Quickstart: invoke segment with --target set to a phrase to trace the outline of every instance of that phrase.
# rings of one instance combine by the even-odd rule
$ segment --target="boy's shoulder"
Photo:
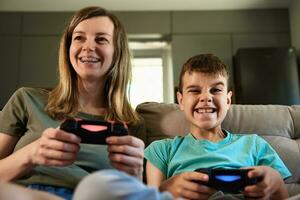
[[[249,142],[256,143],[268,143],[263,137],[255,133],[231,133],[231,138],[232,136],[233,141],[238,140]]]
[[[252,133],[231,133],[232,137],[239,138],[243,138],[252,139],[260,137],[258,134]]]
[[[176,136],[173,138],[167,138],[153,141],[149,146],[150,147],[156,147],[154,146],[159,147],[157,146],[164,147],[171,147],[180,145],[185,139],[186,141],[187,135],[185,136]]]

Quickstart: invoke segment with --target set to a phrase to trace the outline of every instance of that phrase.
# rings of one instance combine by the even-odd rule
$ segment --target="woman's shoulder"
[[[43,88],[27,87],[20,87],[20,88],[16,90],[15,94],[30,95],[48,95],[48,94],[50,90],[51,89]]]
[[[49,90],[43,88],[25,87],[21,87],[15,91],[9,102],[10,102],[15,105],[16,104],[25,105],[34,104],[42,106],[47,102]]]

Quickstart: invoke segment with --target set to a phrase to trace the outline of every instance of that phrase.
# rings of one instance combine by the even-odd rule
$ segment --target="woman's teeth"
[[[83,57],[79,58],[80,61],[84,63],[88,62],[93,63],[99,62],[101,60],[99,58],[91,57]]]

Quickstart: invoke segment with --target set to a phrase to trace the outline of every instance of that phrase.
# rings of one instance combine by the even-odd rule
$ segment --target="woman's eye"
[[[82,40],[84,38],[81,36],[75,36],[73,40]]]
[[[98,37],[97,39],[96,37],[96,42],[100,43],[104,43],[109,41],[104,37]]]

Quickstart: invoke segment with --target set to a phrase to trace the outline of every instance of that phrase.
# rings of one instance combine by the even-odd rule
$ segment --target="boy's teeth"
[[[214,112],[214,109],[210,108],[205,108],[207,109],[198,109],[197,112],[200,113],[210,113]]]

